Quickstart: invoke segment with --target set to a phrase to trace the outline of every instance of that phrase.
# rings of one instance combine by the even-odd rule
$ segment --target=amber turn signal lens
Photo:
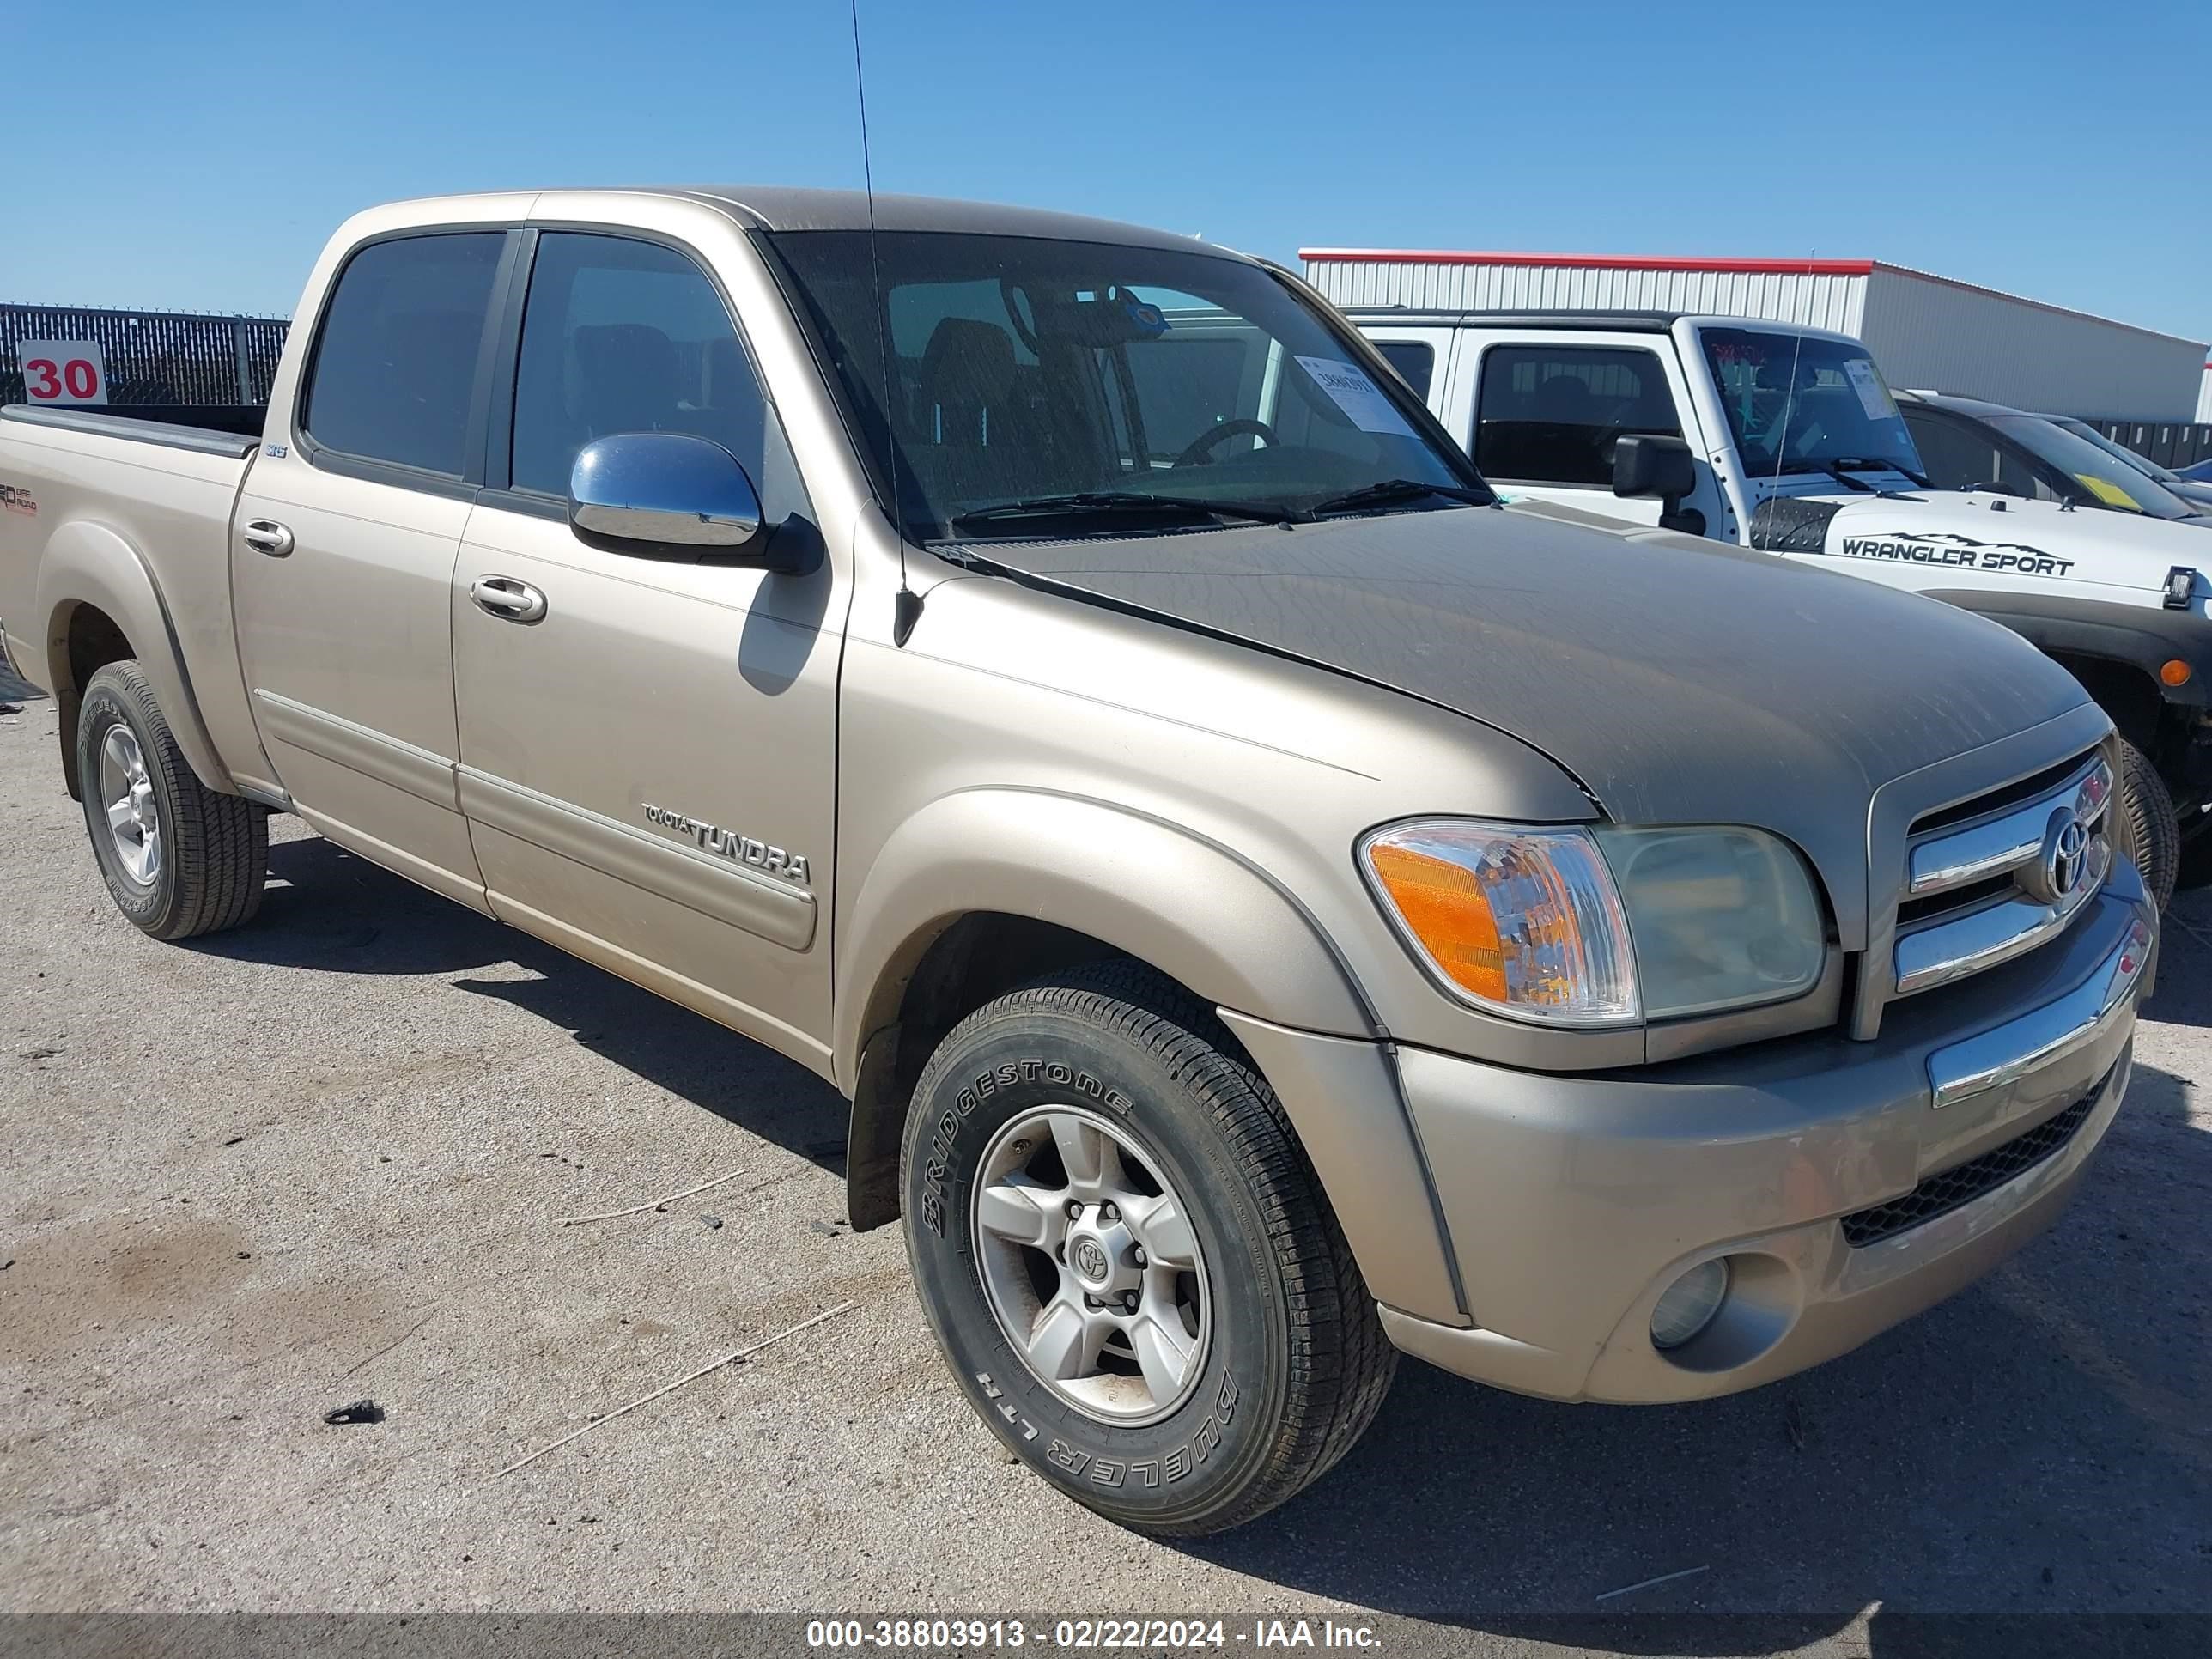
[[[2167,659],[2160,667],[2160,677],[2161,683],[2169,688],[2177,688],[2187,684],[2193,675],[2190,664],[2181,659]]]
[[[1496,1003],[1508,1000],[1508,988],[1499,933],[1491,906],[1474,872],[1460,864],[1406,847],[1378,842],[1368,849],[1376,874],[1408,927],[1448,977],[1467,992]]]

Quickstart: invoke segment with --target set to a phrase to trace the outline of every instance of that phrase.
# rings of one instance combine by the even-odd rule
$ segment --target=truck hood
[[[1258,645],[1452,708],[1542,750],[1571,774],[1610,817],[1630,823],[1722,822],[1761,826],[1790,836],[1844,892],[1864,884],[1869,800],[1875,789],[1896,777],[2048,721],[2087,700],[2074,680],[2002,627],[1939,603],[1792,562],[1658,531],[1624,536],[1517,511],[1472,507],[1154,537],[964,544],[958,551],[1063,591]],[[1438,811],[1480,810],[1480,803],[1437,802]]]
[[[2010,498],[1981,492],[1914,492],[1893,497],[1790,497],[1792,506],[1833,506],[1820,552],[1838,558],[1906,559],[1931,566],[1928,586],[1942,586],[1944,568],[1972,568],[2048,592],[2055,584],[2124,592],[2155,606],[2168,572],[2175,567],[2212,568],[2212,522],[2145,519],[2124,512],[2065,508],[2056,503]],[[2123,592],[2108,591],[2083,596],[2120,600]]]

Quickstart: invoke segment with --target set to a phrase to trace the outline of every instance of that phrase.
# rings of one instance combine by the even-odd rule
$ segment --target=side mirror
[[[1625,434],[1616,441],[1613,462],[1613,493],[1622,498],[1659,500],[1670,505],[1693,493],[1697,482],[1694,463],[1687,443],[1680,437],[1646,434]]]
[[[585,445],[572,468],[567,505],[567,521],[580,536],[616,544],[617,550],[737,555],[757,550],[763,541],[763,511],[757,490],[740,464],[726,448],[708,439],[681,434],[642,432],[611,435]]]

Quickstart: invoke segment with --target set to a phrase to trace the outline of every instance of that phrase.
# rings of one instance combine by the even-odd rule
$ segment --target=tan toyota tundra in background
[[[1345,1454],[1379,1407],[1400,1348],[1483,1382],[1563,1401],[1675,1401],[1756,1385],[1836,1355],[1970,1282],[2054,1217],[2120,1106],[2156,925],[2134,868],[2106,840],[2113,731],[2072,678],[1997,625],[1911,594],[1675,537],[1510,514],[1359,335],[1285,272],[1183,238],[1037,212],[886,198],[802,191],[705,190],[493,194],[375,209],[340,228],[309,280],[267,410],[7,410],[0,432],[0,640],[59,706],[63,768],[115,902],[151,935],[176,940],[246,921],[261,896],[270,811],[797,1058],[850,1097],[849,1199],[856,1226],[902,1219],[921,1297],[959,1385],[991,1429],[1047,1480],[1119,1522],[1169,1534],[1229,1527],[1279,1503]]]

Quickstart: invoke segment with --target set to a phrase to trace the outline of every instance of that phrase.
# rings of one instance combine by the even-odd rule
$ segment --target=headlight
[[[1359,859],[1387,913],[1425,964],[1471,1005],[1513,1018],[1564,1026],[1616,1026],[1783,1000],[1810,989],[1820,975],[1826,946],[1820,909],[1803,861],[1782,841],[1758,831],[1735,828],[1542,830],[1462,819],[1432,819],[1394,825],[1362,839]]]
[[[1825,926],[1810,876],[1796,852],[1775,836],[1744,828],[1596,829],[1592,832],[1617,880],[1629,921],[1647,1018],[1680,1017],[1783,1000],[1810,989],[1820,977],[1826,953]]]

